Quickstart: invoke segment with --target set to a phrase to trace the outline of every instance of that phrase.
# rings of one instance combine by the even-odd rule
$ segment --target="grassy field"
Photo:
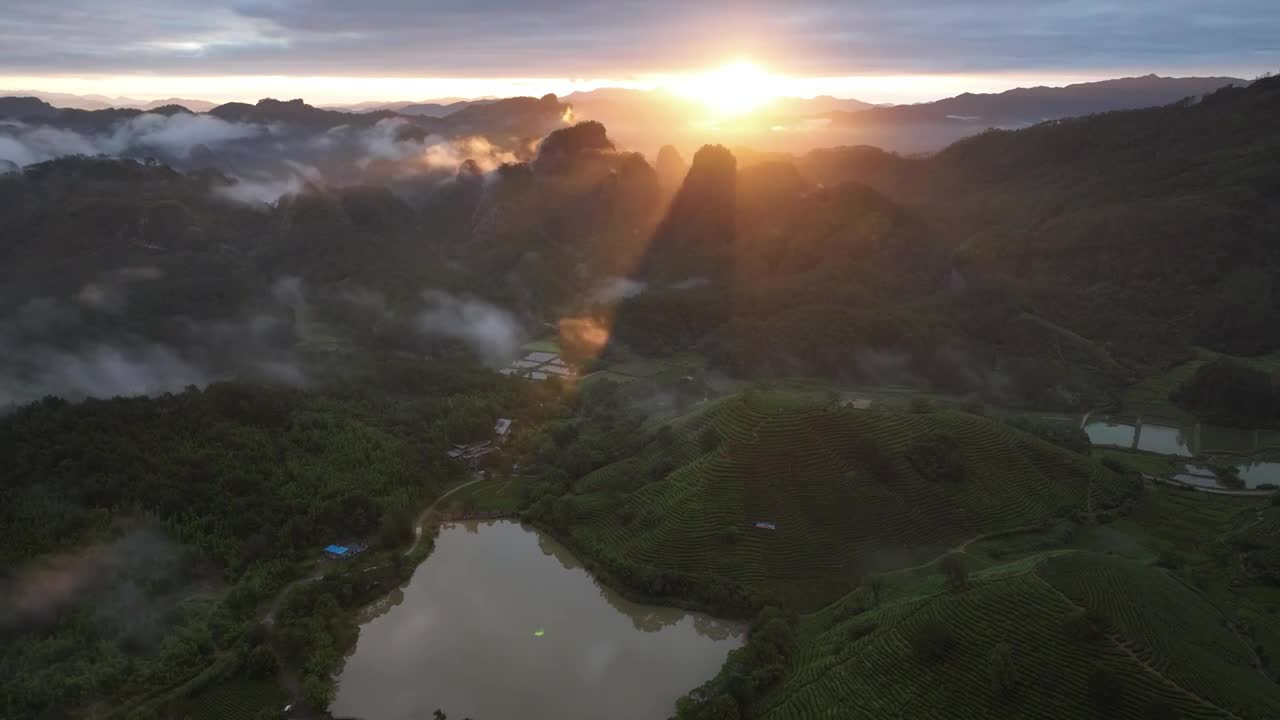
[[[481,481],[449,496],[441,505],[440,510],[454,513],[466,510],[513,512],[519,508],[521,498],[520,491],[522,479],[504,479],[500,478]]]
[[[1090,460],[989,419],[957,412],[915,413],[848,410],[824,403],[824,394],[756,391],[719,401],[677,420],[664,443],[653,443],[638,455],[606,467],[578,481],[573,500],[582,518],[571,530],[576,541],[624,558],[635,566],[737,583],[753,591],[813,609],[851,590],[865,574],[931,560],[950,547],[982,535],[1044,524],[1051,519],[1113,505],[1128,492],[1127,482]],[[947,457],[935,457],[939,444],[948,449]],[[774,529],[756,527],[759,522],[773,523]]]
[[[1132,471],[1157,477],[1167,477],[1177,473],[1184,463],[1177,458],[1149,453],[1123,450],[1111,448],[1096,447],[1091,451],[1092,456],[1100,461],[1108,459],[1119,464]]]

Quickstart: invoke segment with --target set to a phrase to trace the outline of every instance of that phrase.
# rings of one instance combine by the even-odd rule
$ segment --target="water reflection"
[[[1116,422],[1108,420],[1095,420],[1087,423],[1084,429],[1092,444],[1102,446],[1108,446],[1126,448],[1132,447],[1135,441],[1136,428],[1133,424]]]
[[[1138,429],[1137,449],[1161,454],[1191,457],[1194,453],[1191,448],[1190,435],[1191,431],[1185,432],[1179,428],[1143,423]]]
[[[1264,484],[1280,486],[1280,462],[1268,461],[1251,461],[1238,464],[1239,476],[1248,488],[1255,488]]]
[[[340,678],[333,714],[390,720],[428,719],[435,708],[442,708],[452,717],[554,719],[581,717],[656,719],[671,716],[676,698],[715,674],[730,649],[741,645],[742,627],[702,615],[633,603],[599,586],[560,543],[515,523],[500,521],[442,528],[433,553],[418,569],[401,594],[375,604]]]

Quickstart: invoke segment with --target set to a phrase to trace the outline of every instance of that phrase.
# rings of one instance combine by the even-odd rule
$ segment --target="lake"
[[[330,709],[335,717],[357,717],[372,720],[421,720],[440,707],[450,718],[552,720],[574,717],[659,720],[674,714],[674,700],[717,674],[729,651],[743,644],[744,627],[697,613],[632,603],[598,584],[563,546],[542,533],[511,521],[451,524],[442,528],[432,554],[419,566],[408,584],[367,609],[357,646],[339,676],[336,698]]]

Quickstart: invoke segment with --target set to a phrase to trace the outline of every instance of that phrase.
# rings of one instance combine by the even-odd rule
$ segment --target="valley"
[[[226,123],[247,133],[222,149],[143,158],[145,142],[114,155],[61,154],[0,175],[0,403],[0,521],[8,540],[0,551],[0,718],[500,718],[622,717],[697,720],[841,718],[1271,718],[1280,716],[1280,347],[1276,249],[1280,79],[1267,77],[1168,105],[1126,108],[976,134],[925,157],[852,146],[786,154],[706,144],[688,158],[669,147],[652,163],[554,95],[471,104],[445,117],[355,113],[292,102],[229,103],[202,113],[44,110],[53,129],[99,134],[165,123]],[[267,166],[287,184],[270,198],[241,192]],[[297,169],[310,152],[323,157],[314,174]]]

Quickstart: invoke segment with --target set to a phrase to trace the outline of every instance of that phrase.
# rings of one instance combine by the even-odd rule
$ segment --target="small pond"
[[[1239,476],[1250,489],[1263,484],[1268,484],[1280,486],[1280,462],[1263,460],[1257,461],[1251,460],[1238,464]]]
[[[1192,449],[1190,432],[1179,428],[1143,423],[1138,430],[1137,449],[1167,455],[1190,457],[1195,454]]]
[[[336,698],[330,709],[335,717],[356,717],[371,720],[422,720],[439,707],[452,718],[550,720],[593,718],[660,720],[673,715],[675,699],[716,675],[729,652],[745,640],[742,626],[696,613],[632,603],[599,585],[564,547],[541,533],[515,522],[460,523],[442,528],[434,550],[405,586],[368,609],[357,646],[340,673]]]
[[[1109,420],[1092,420],[1085,425],[1084,429],[1093,445],[1126,448],[1133,447],[1136,429],[1134,425],[1130,423],[1117,422]]]

